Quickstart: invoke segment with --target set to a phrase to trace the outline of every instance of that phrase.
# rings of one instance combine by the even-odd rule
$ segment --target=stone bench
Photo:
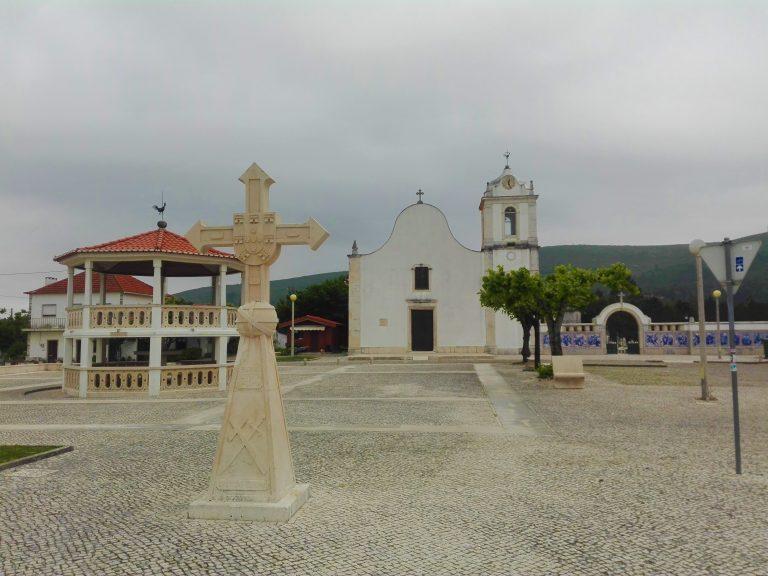
[[[552,360],[554,387],[564,389],[578,389],[583,388],[585,377],[583,366],[582,358],[577,356],[553,356]]]

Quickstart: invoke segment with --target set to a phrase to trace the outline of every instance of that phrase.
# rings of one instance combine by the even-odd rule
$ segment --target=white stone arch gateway
[[[612,315],[618,312],[625,312],[631,315],[636,321],[638,325],[638,331],[639,353],[643,355],[645,346],[645,332],[649,329],[651,322],[651,318],[646,315],[637,306],[624,302],[618,302],[607,306],[592,320],[596,330],[600,333],[601,339],[601,350],[603,354],[607,354],[607,322]]]

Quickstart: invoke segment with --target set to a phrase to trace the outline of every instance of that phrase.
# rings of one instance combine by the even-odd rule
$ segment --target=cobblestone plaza
[[[206,487],[224,404],[223,396],[150,400],[67,400],[57,391],[22,394],[57,377],[49,373],[0,378],[0,443],[73,444],[73,452],[0,473],[0,575],[391,574],[623,574],[768,575],[768,364],[741,366],[744,475],[734,475],[730,395],[726,366],[711,367],[717,403],[696,402],[698,369],[691,364],[661,368],[590,368],[585,390],[553,390],[517,366],[504,364],[312,364],[280,367],[297,481],[311,483],[312,497],[286,525],[187,520],[187,504]]]

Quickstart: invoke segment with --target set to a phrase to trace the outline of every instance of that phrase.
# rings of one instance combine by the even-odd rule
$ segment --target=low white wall
[[[38,364],[26,364],[8,365],[0,366],[0,375],[24,374],[43,371],[60,371],[62,366],[61,364],[55,363],[40,363]]]

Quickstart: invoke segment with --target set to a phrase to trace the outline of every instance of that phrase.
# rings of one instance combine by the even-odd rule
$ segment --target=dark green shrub
[[[553,379],[553,368],[551,364],[542,364],[537,370],[539,380],[540,379]]]

